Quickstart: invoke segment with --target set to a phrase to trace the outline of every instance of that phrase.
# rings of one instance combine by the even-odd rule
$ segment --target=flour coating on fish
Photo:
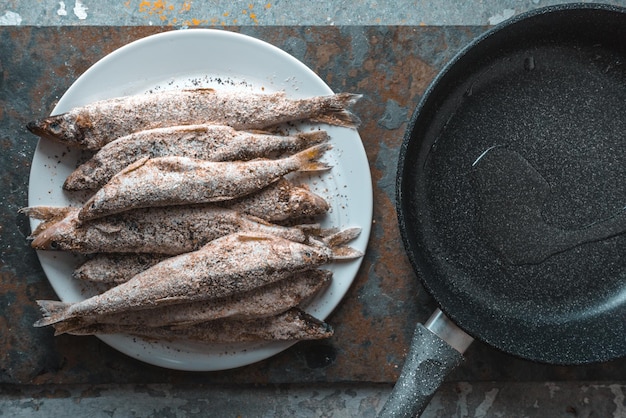
[[[116,174],[130,164],[144,157],[152,158],[170,156],[178,156],[211,161],[241,161],[287,153],[294,153],[329,140],[329,135],[324,131],[317,131],[287,135],[279,135],[257,132],[238,131],[228,126],[208,125],[191,125],[159,128],[137,132],[117,139],[107,144],[86,162],[81,165],[69,175],[63,186],[65,190],[77,190],[96,189],[102,186]]]
[[[217,202],[235,199],[255,192],[278,180],[286,174],[297,171],[322,171],[330,169],[327,165],[318,161],[329,148],[330,144],[320,144],[285,158],[275,159],[260,159],[244,162],[213,162],[183,157],[162,157],[151,159],[146,158],[132,164],[116,175],[91,198],[86,202],[79,214],[80,220],[87,220],[136,208]]]
[[[100,315],[218,298],[247,291],[285,278],[296,273],[319,267],[335,260],[335,249],[320,243],[309,245],[298,243],[271,235],[238,233],[212,241],[197,251],[169,258],[138,274],[130,280],[103,293],[67,306],[55,301],[37,301],[44,313],[44,318],[37,322],[35,326],[44,326],[76,317]],[[360,251],[352,250],[349,257],[346,253],[346,247],[340,248],[342,258],[357,258],[363,256]]]
[[[358,119],[349,109],[361,95],[346,93],[300,99],[288,99],[284,92],[270,93],[258,93],[224,90],[205,89],[173,90],[102,100],[72,109],[66,113],[33,121],[27,124],[27,128],[37,135],[86,149],[95,150],[120,137],[143,130],[169,126],[201,124],[211,124],[226,125],[240,130],[260,129],[291,121],[307,120],[341,126],[354,127],[358,124]]]
[[[305,305],[314,297],[328,287],[331,281],[332,273],[326,270],[309,270],[294,275],[282,280],[245,292],[223,298],[164,306],[160,308],[129,311],[116,314],[75,318],[55,324],[56,335],[89,325],[98,324],[112,324],[145,327],[176,326],[185,326],[211,320],[226,318],[258,318],[276,315],[294,307]]]
[[[307,185],[297,185],[284,178],[280,179],[259,191],[234,200],[218,202],[218,204],[265,220],[269,222],[280,222],[295,221],[304,218],[313,218],[326,213],[330,207],[327,201],[322,197],[312,192]]]
[[[84,254],[101,253],[143,253],[175,255],[196,250],[212,240],[237,232],[245,231],[271,234],[302,243],[308,239],[307,234],[301,228],[273,225],[261,219],[242,214],[234,210],[213,205],[193,205],[189,206],[157,207],[132,210],[84,222],[78,219],[80,208],[71,208],[65,217],[37,233],[33,233],[31,247],[40,250],[61,250]],[[307,225],[306,230],[313,229]]]
[[[76,280],[105,284],[119,284],[127,281],[137,274],[155,265],[169,257],[168,255],[139,253],[100,253],[88,259],[75,268],[72,274],[72,278]]]
[[[259,341],[290,341],[323,339],[331,337],[334,331],[330,325],[297,308],[293,308],[283,313],[271,317],[248,319],[221,319],[205,322],[184,327],[157,327],[151,328],[132,325],[104,324],[89,325],[69,332],[70,334],[79,335],[123,334],[128,334],[160,341],[192,341],[206,343],[235,343]]]

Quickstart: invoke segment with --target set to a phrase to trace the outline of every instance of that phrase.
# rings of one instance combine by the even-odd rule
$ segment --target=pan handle
[[[421,414],[448,374],[462,362],[463,358],[462,354],[474,339],[453,324],[438,308],[425,325],[418,323],[416,327],[411,346],[400,375],[388,399],[379,415],[379,418],[415,417]]]

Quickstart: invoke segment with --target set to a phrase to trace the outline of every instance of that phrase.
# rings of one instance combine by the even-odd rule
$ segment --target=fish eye
[[[50,249],[55,250],[59,248],[59,244],[55,241],[51,241],[50,244]]]
[[[50,131],[51,131],[54,133],[59,133],[61,130],[61,126],[59,122],[57,121],[52,121],[48,126]]]

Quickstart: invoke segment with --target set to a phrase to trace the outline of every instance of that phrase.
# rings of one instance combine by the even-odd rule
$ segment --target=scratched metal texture
[[[374,191],[374,223],[368,249],[361,268],[347,296],[328,320],[337,332],[327,341],[300,343],[269,359],[246,367],[220,372],[193,373],[168,370],[145,364],[125,356],[93,337],[53,336],[51,329],[32,328],[32,323],[40,317],[35,300],[56,298],[26,238],[29,232],[27,219],[17,214],[19,208],[27,205],[28,176],[37,139],[23,128],[27,121],[48,114],[62,94],[80,74],[105,55],[131,41],[165,29],[149,27],[28,27],[0,27],[0,353],[0,384],[96,384],[119,383],[168,384],[354,382],[396,382],[416,321],[425,321],[435,306],[411,270],[400,240],[394,205],[394,185],[398,152],[408,118],[428,84],[447,61],[486,27],[352,27],[236,27],[227,29],[248,34],[280,47],[312,68],[335,91],[362,93],[364,97],[355,108],[363,122],[359,130],[369,159]],[[560,367],[537,364],[508,356],[477,342],[468,350],[466,362],[448,378],[452,381],[554,381],[573,380],[620,381],[626,374],[626,360],[579,367]]]

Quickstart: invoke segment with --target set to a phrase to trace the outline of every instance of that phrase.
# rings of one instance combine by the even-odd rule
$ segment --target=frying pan
[[[440,307],[425,325],[418,324],[402,373],[380,415],[384,416],[412,416],[420,414],[449,371],[462,361],[462,353],[475,338],[514,356],[544,363],[570,365],[607,361],[626,355],[626,117],[626,9],[605,5],[571,4],[550,7],[523,14],[489,30],[455,56],[429,86],[411,119],[400,152],[397,180],[397,211],[402,238],[414,271]]]

